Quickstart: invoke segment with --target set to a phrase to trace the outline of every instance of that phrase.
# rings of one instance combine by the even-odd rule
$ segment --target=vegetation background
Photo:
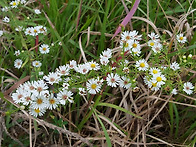
[[[87,59],[98,59],[100,53],[107,48],[116,48],[119,46],[120,34],[113,39],[111,39],[115,31],[132,7],[134,2],[130,0],[60,0],[31,0],[28,7],[17,9],[15,13],[9,12],[15,19],[12,25],[12,29],[9,25],[5,26],[1,20],[0,25],[9,32],[5,38],[0,38],[0,74],[1,78],[0,121],[0,145],[12,147],[17,146],[89,146],[128,146],[194,146],[196,142],[196,107],[195,94],[191,98],[182,94],[170,100],[166,96],[161,98],[153,97],[149,98],[143,97],[144,91],[140,90],[139,92],[127,91],[120,89],[106,89],[104,97],[101,98],[100,102],[107,102],[119,107],[115,107],[108,105],[104,106],[103,103],[97,103],[99,96],[94,97],[95,105],[89,106],[81,99],[79,95],[75,96],[75,104],[49,112],[44,117],[36,118],[32,118],[27,115],[12,103],[3,99],[3,93],[16,82],[29,75],[33,76],[34,71],[27,69],[18,70],[13,67],[13,61],[15,60],[14,53],[15,48],[24,48],[30,44],[34,46],[35,40],[28,40],[28,42],[23,42],[24,39],[15,32],[10,31],[15,27],[28,21],[29,16],[31,19],[31,25],[41,24],[47,27],[49,32],[47,39],[43,37],[43,42],[50,44],[54,43],[53,50],[45,59],[43,65],[45,74],[66,63],[71,60],[75,60],[81,62],[82,58],[80,50],[82,46]],[[195,25],[196,16],[194,11],[196,7],[196,0],[141,0],[139,6],[132,19],[125,29],[128,30],[136,30],[144,34],[148,34],[156,29],[162,34],[168,34],[172,36],[165,42],[172,46],[172,37],[179,32],[186,32],[188,40],[188,48],[185,52],[186,56],[190,54],[195,55],[196,40]],[[30,15],[34,8],[40,9],[42,13],[39,17]],[[135,114],[145,119],[136,118],[129,114],[130,107]],[[0,1],[2,8],[5,4],[5,1]],[[190,78],[188,72],[186,78]],[[195,72],[192,78],[195,79]],[[141,98],[139,101],[134,98]],[[62,45],[58,45],[60,41]],[[176,55],[171,53],[172,56]]]

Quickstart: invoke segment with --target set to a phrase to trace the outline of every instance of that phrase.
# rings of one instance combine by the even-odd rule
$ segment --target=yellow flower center
[[[151,41],[150,46],[154,46],[154,42],[152,42]]]
[[[17,5],[16,4],[16,2],[13,2],[13,6]]]
[[[137,44],[135,43],[133,43],[132,47],[135,48],[137,47]]]
[[[155,87],[157,86],[157,83],[152,83],[152,86]]]
[[[180,40],[183,40],[183,37],[179,37]]]
[[[157,77],[156,79],[158,82],[162,81],[162,78],[161,77]]]
[[[130,36],[126,36],[126,39],[129,40],[130,38]]]
[[[97,85],[96,84],[92,84],[91,87],[92,89],[96,89]]]
[[[37,99],[37,104],[42,104],[43,102],[43,100],[41,99]]]
[[[38,113],[40,112],[39,107],[38,109],[34,109],[35,112]]]
[[[46,51],[46,48],[44,46],[43,51]]]
[[[55,102],[55,100],[53,99],[51,99],[49,100],[50,104],[54,104]]]
[[[37,30],[34,30],[34,33],[37,33]]]
[[[36,61],[35,65],[39,65],[38,61],[37,63]]]
[[[154,69],[153,72],[155,74],[159,73],[158,72],[158,71]]]
[[[95,68],[96,66],[93,62],[91,65],[91,68]]]
[[[143,67],[141,68],[145,67],[145,64],[144,63],[140,63],[140,67]]]

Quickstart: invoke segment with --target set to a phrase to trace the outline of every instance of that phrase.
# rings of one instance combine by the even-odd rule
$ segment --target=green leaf
[[[142,117],[138,116],[135,114],[123,108],[113,104],[105,103],[99,103],[98,106],[105,106],[110,107],[116,109],[117,109],[131,115],[138,118],[142,119]]]

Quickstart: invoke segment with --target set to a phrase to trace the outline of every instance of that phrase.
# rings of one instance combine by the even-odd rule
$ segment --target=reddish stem
[[[35,49],[36,52],[38,52],[38,48],[39,38],[37,34],[35,42],[35,46],[37,46]]]

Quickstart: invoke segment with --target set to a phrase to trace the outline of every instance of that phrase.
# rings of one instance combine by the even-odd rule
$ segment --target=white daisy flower
[[[191,82],[187,82],[185,83],[184,83],[183,87],[183,91],[187,93],[189,95],[191,95],[193,92],[194,87],[192,83]]]
[[[25,4],[26,2],[26,0],[20,0],[21,5],[22,4]]]
[[[60,76],[64,76],[69,75],[70,66],[67,64],[66,65],[60,66],[56,69],[57,74]]]
[[[43,116],[46,111],[46,109],[32,108],[30,108],[29,113],[31,115],[35,117],[39,116]]]
[[[100,58],[100,62],[101,64],[106,66],[109,62],[109,61],[108,57],[101,56],[103,57]]]
[[[177,91],[175,87],[171,92],[171,94],[176,95],[177,93]]]
[[[140,48],[132,48],[132,54],[138,56],[140,56],[141,52]]]
[[[23,90],[19,88],[20,89],[17,89],[15,93],[11,94],[13,95],[11,96],[14,102],[15,103],[17,103],[15,104],[21,103],[24,96],[24,90]]]
[[[105,57],[109,59],[112,57],[112,50],[108,48],[107,49],[107,50],[102,51],[102,55],[100,55],[100,58]]]
[[[0,10],[2,10],[2,12],[7,12],[9,9],[9,7],[6,7],[6,6]]]
[[[78,72],[82,74],[87,74],[89,72],[90,68],[88,65],[88,63],[84,63],[86,64],[82,64],[78,65],[79,66],[75,69],[76,71],[77,72]]]
[[[14,62],[14,67],[20,69],[23,63],[24,62],[20,59],[16,59]]]
[[[136,40],[133,40],[129,41],[129,42],[132,49],[141,49],[141,47],[138,41]]]
[[[38,96],[38,94],[44,95],[45,93],[49,93],[48,90],[49,87],[48,86],[43,80],[38,80],[40,81],[34,81],[32,85],[33,86],[35,91],[34,90],[34,94],[36,91]]]
[[[41,11],[38,9],[34,9],[35,14],[41,14]]]
[[[39,30],[39,33],[41,33],[45,35],[46,35],[47,31],[46,27],[45,27],[41,25],[40,26],[36,26],[37,30]]]
[[[137,67],[139,71],[146,71],[148,69],[149,65],[148,64],[145,60],[146,59],[142,59],[138,61],[136,61],[136,67]]]
[[[54,109],[56,109],[59,103],[60,103],[59,100],[59,99],[54,97],[54,94],[51,94],[47,100],[48,100],[48,107],[47,108],[51,110]]]
[[[27,29],[26,27],[25,34],[26,35],[32,35],[33,33],[33,28],[32,27],[28,27]]]
[[[59,83],[59,81],[61,81],[60,75],[59,77],[58,74],[53,72],[51,72],[47,75],[49,76],[44,76],[43,79],[45,79],[47,82],[48,83],[52,85],[55,83]]]
[[[99,92],[101,88],[100,84],[98,84],[96,79],[92,78],[94,79],[91,79],[86,82],[86,86],[89,93],[91,94],[95,94]]]
[[[14,55],[17,56],[21,55],[20,54],[20,50],[16,50],[18,51],[15,51]]]
[[[179,43],[183,43],[187,42],[187,40],[186,36],[183,36],[183,34],[178,34],[176,37],[176,38]]]
[[[161,74],[161,73],[160,69],[153,67],[149,69],[150,74],[152,75]]]
[[[154,74],[152,80],[152,81],[156,81],[157,85],[160,86],[164,85],[166,80],[165,76],[161,74]]]
[[[155,32],[150,32],[152,33],[147,35],[152,39],[150,40],[155,40],[159,39],[159,35],[154,33]]]
[[[151,86],[149,88],[153,91],[158,91],[160,89],[160,85],[156,84],[158,83],[154,81],[151,81]]]
[[[158,43],[160,42],[155,42],[154,46],[152,46],[152,49],[154,53],[159,53],[162,49],[162,44]]]
[[[49,45],[45,44],[42,44],[39,48],[39,50],[41,54],[45,54],[49,53],[50,50]]]
[[[0,38],[3,34],[3,31],[1,29],[0,32]]]
[[[67,90],[62,90],[64,91],[60,91],[57,95],[57,99],[59,99],[59,103],[63,105],[65,105],[67,101],[70,101],[68,102],[73,103],[73,96],[72,98],[73,93],[72,92]]]
[[[26,106],[32,103],[32,93],[27,91],[24,96],[23,98],[22,96],[21,102],[24,103],[22,104]]]
[[[84,89],[86,88],[78,88],[79,92],[79,95],[83,96],[87,94],[86,90]]]
[[[96,71],[100,69],[100,68],[99,64],[94,61],[90,61],[92,62],[88,62],[90,69],[91,70],[95,70]]]
[[[130,51],[131,47],[132,49],[131,42],[129,41],[125,41],[127,42],[121,41],[120,44],[120,48],[124,48],[125,53],[126,51]]]
[[[158,42],[155,40],[150,40],[147,42],[148,46],[153,47],[155,44],[156,43]]]
[[[175,71],[179,69],[180,69],[180,67],[178,63],[174,62],[170,65],[170,68],[174,70]]]
[[[132,40],[142,40],[142,35],[138,35],[138,31],[134,30],[132,31],[130,31],[130,36],[132,36]]]
[[[65,82],[64,82],[62,86],[64,91],[64,89],[69,89],[69,85],[70,87],[69,83]]]
[[[150,88],[152,85],[152,81],[151,83],[152,79],[150,77],[146,76],[142,79],[144,79],[144,83]]]
[[[38,26],[37,28],[37,26],[35,27],[30,28],[32,29],[32,33],[29,35],[36,36],[40,33]]]
[[[124,67],[123,70],[123,72],[128,74],[130,70],[129,69],[128,67]]]
[[[2,21],[7,23],[11,21],[10,20],[9,17],[5,16],[7,17],[4,17]]]
[[[129,89],[131,87],[131,83],[129,78],[124,76],[122,76],[120,82],[119,83],[119,87],[124,87],[122,88]]]
[[[33,86],[35,81],[30,82],[28,81],[23,84],[25,90],[30,92],[33,93],[35,92],[35,87]]]
[[[48,104],[47,103],[47,99],[44,95],[40,94],[36,96],[34,95],[32,95],[32,100],[31,107],[34,109],[38,109],[36,108],[43,109],[47,108]]]
[[[18,4],[19,4],[18,0],[10,2],[11,8],[17,8]]]
[[[42,63],[39,61],[33,61],[32,64],[34,67],[41,67]]]
[[[110,73],[109,75],[108,73],[106,80],[108,85],[112,87],[117,87],[117,85],[119,85],[120,80],[120,76],[117,74]]]
[[[133,37],[131,36],[130,35],[129,31],[124,31],[123,33],[122,31],[121,38],[122,41],[127,41],[131,39]]]
[[[77,62],[75,60],[71,60],[69,64],[70,69],[75,69],[77,66]]]

